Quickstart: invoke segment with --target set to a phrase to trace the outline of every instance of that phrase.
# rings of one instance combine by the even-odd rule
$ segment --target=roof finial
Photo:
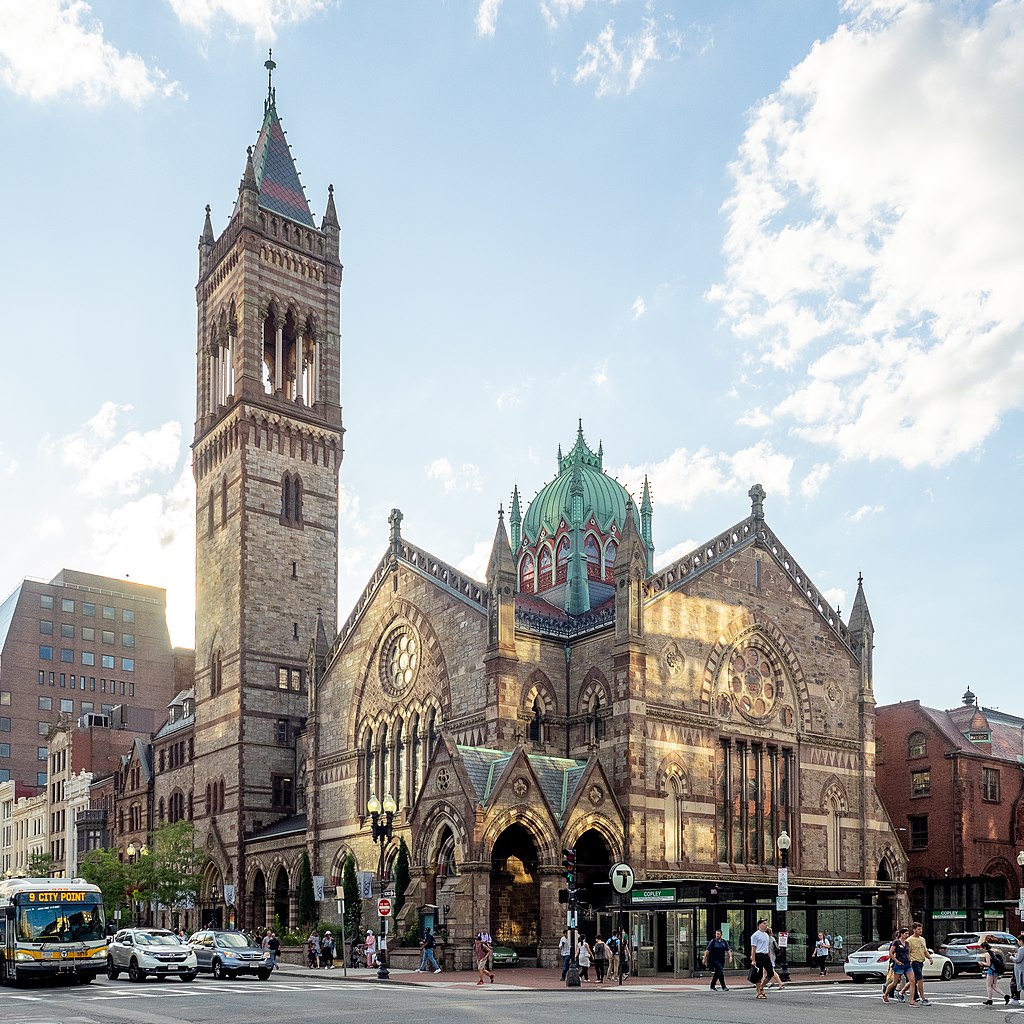
[[[265,103],[265,112],[275,105],[275,95],[272,83],[272,75],[273,71],[277,66],[272,57],[272,48],[268,50],[269,56],[264,66],[268,71],[268,94]]]

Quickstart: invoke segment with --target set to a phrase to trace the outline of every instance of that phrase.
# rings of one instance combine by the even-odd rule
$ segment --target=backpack
[[[1005,968],[1005,961],[1002,953],[996,949],[992,949],[990,952],[992,967],[996,975],[1000,976],[1004,974]]]
[[[618,953],[618,940],[614,937],[610,937],[606,944],[607,947],[610,953],[614,955]]]

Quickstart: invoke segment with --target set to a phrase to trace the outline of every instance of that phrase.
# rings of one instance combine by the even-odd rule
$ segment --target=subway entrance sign
[[[631,902],[634,906],[651,904],[672,903],[676,901],[676,887],[662,888],[653,888],[641,886],[635,886],[631,893]]]

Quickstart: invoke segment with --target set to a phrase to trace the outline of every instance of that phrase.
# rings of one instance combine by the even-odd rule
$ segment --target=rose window
[[[729,663],[728,684],[737,707],[746,717],[760,719],[765,717],[773,710],[778,694],[778,685],[773,668],[766,656],[756,650],[747,649],[734,653]]]
[[[401,627],[391,635],[385,646],[381,659],[381,675],[385,687],[392,692],[402,691],[412,683],[418,670],[420,657],[420,646],[418,638],[409,627]]]

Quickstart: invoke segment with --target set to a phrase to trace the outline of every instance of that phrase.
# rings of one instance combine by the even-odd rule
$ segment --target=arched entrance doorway
[[[880,889],[878,903],[877,938],[884,940],[891,938],[894,934],[897,927],[897,909],[893,894],[888,887],[893,880],[888,860],[883,857],[879,864],[877,872],[877,879]]]
[[[253,879],[252,887],[253,897],[253,907],[252,922],[254,927],[263,929],[267,924],[267,889],[266,880],[262,870],[257,869]]]
[[[211,860],[204,869],[202,888],[200,895],[200,915],[199,919],[202,927],[223,927],[224,918],[223,893],[223,882],[220,870]]]
[[[288,873],[282,865],[276,875],[274,885],[274,914],[276,921],[280,926],[280,930],[285,932],[290,926],[290,898]]]
[[[609,882],[609,875],[612,862],[610,847],[602,834],[594,829],[587,829],[575,842],[579,896],[578,924],[581,931],[592,942],[599,929],[598,912],[606,908],[610,899],[611,888]]]
[[[513,948],[522,955],[535,956],[540,928],[540,893],[537,846],[532,834],[522,825],[517,823],[510,826],[501,833],[494,845],[491,860],[490,885],[490,927],[495,942]]]

